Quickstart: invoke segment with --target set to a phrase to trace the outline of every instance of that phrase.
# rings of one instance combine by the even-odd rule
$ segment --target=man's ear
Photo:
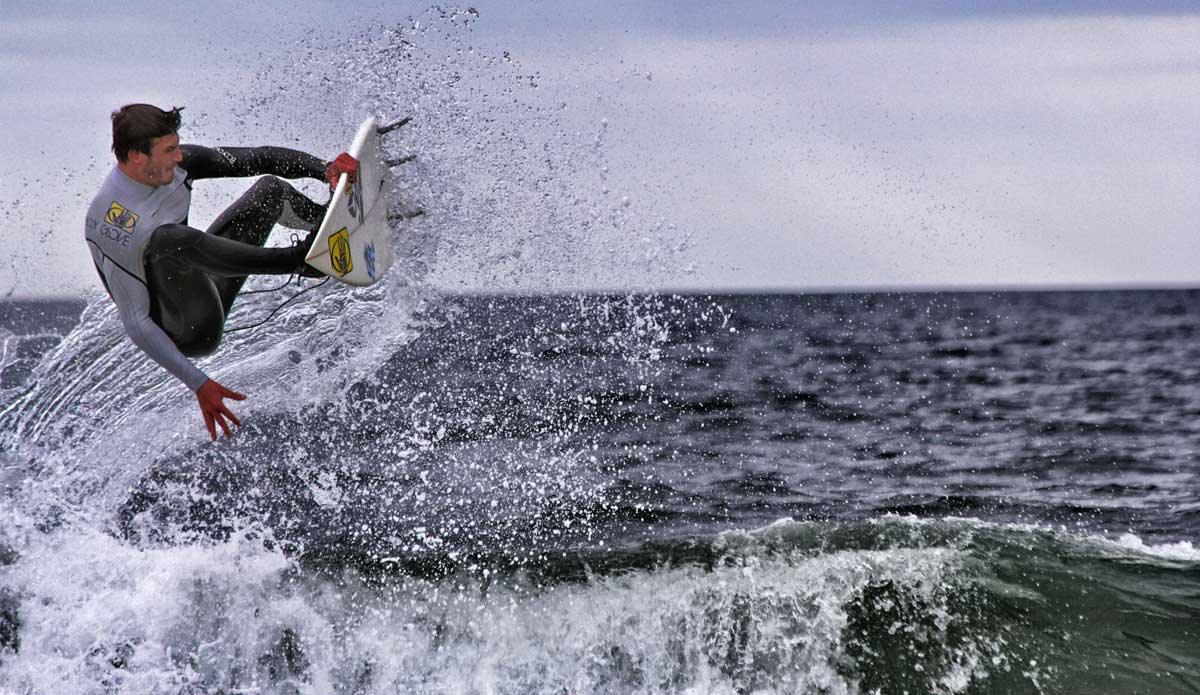
[[[130,149],[127,155],[126,163],[132,165],[139,166],[144,163],[149,159],[149,155],[135,149]]]

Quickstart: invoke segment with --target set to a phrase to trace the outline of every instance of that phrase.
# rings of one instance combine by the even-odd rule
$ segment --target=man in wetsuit
[[[320,275],[303,262],[325,209],[279,178],[314,178],[335,185],[341,173],[356,175],[358,162],[344,152],[329,163],[302,152],[277,147],[213,148],[179,144],[180,108],[167,111],[145,104],[130,104],[112,114],[113,149],[117,162],[88,208],[84,235],[104,286],[116,304],[124,328],[134,344],[195,392],[211,439],[216,439],[215,421],[231,437],[225,418],[240,426],[240,420],[222,403],[224,398],[239,400],[246,398],[209,378],[187,358],[212,354],[219,344],[230,309],[248,274]],[[265,175],[212,223],[206,232],[187,225],[193,181],[209,178]],[[310,233],[307,239],[288,247],[263,247],[275,223]]]

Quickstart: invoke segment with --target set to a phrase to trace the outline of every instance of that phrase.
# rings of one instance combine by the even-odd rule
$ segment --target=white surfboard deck
[[[380,141],[375,118],[371,116],[362,123],[348,152],[359,161],[359,172],[352,185],[347,174],[341,175],[317,235],[305,260],[308,264],[329,276],[351,285],[366,286],[375,283],[392,264],[393,257],[390,228],[387,219],[390,172],[380,159]]]

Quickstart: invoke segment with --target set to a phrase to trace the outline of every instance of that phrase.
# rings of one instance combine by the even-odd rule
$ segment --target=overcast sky
[[[445,18],[425,4],[322,2],[196,4],[183,10],[152,3],[35,2],[0,0],[0,195],[8,268],[0,266],[0,293],[74,295],[98,287],[82,237],[82,214],[110,165],[108,112],[125,102],[186,104],[184,140],[218,144],[285,144],[330,157],[347,141],[364,111],[388,109],[415,113],[420,122],[402,144],[422,158],[412,190],[434,214],[418,232],[439,244],[421,281],[447,289],[678,288],[794,289],[1062,285],[1200,285],[1200,11],[1194,3],[1136,2],[1052,3],[839,3],[835,9],[792,2],[477,2],[478,14]],[[198,186],[192,223],[203,226],[250,182]]]

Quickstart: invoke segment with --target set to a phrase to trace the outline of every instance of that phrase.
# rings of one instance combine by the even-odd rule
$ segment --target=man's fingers
[[[240,420],[227,408],[223,404],[221,407],[221,414],[228,418],[235,424],[239,427],[241,426]]]
[[[216,434],[213,415],[206,411],[203,411],[204,418],[206,427],[210,435],[212,441],[216,441]]]
[[[216,425],[220,425],[221,430],[227,438],[231,438],[233,433],[228,423],[230,421],[238,427],[242,426],[240,420],[225,406],[223,399],[227,398],[239,401],[244,400],[246,396],[230,389],[210,379],[200,386],[197,392],[197,396],[207,429],[213,442],[217,439]]]
[[[244,400],[246,396],[232,390],[221,386],[222,396],[236,400]]]
[[[232,435],[228,425],[225,420],[220,414],[216,414],[215,417],[217,423],[219,423],[226,437],[231,439]]]

